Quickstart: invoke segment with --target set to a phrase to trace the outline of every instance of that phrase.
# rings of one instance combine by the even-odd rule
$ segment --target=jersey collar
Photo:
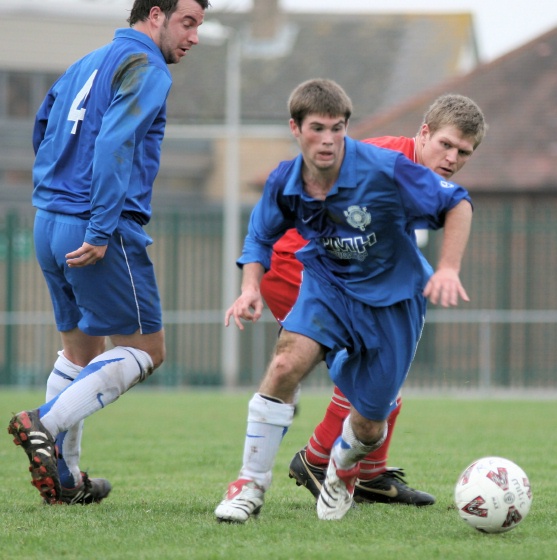
[[[337,193],[339,188],[345,188],[352,189],[357,187],[356,156],[356,149],[357,141],[349,137],[345,137],[345,145],[344,158],[340,169],[338,178],[327,196],[332,195]],[[303,194],[302,169],[303,158],[300,153],[294,160],[292,171],[284,189],[284,195],[297,195],[299,196]]]

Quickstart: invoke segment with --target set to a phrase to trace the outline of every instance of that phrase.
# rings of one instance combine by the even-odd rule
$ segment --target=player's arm
[[[110,106],[104,115],[93,155],[93,167],[91,191],[91,215],[83,244],[75,250],[66,254],[66,261],[69,267],[77,268],[93,265],[104,257],[109,239],[117,225],[127,193],[133,168],[135,145],[142,140],[159,113],[165,102],[166,96],[160,70],[151,66],[143,64],[135,67],[131,67],[123,74],[123,78]]]
[[[414,229],[418,228],[437,229],[444,227],[443,240],[437,268],[425,286],[423,294],[434,304],[439,304],[445,307],[458,305],[459,298],[465,301],[470,300],[460,281],[459,275],[463,257],[470,233],[473,209],[468,193],[464,188],[443,178],[424,166],[417,165],[401,154],[395,164],[395,177],[409,224]]]
[[[32,138],[32,142],[35,155],[36,155],[45,135],[46,130],[51,109],[55,99],[55,96],[52,88],[45,98],[36,114]]]
[[[443,238],[437,269],[426,284],[423,294],[434,304],[439,304],[444,307],[457,306],[460,298],[465,301],[469,301],[469,297],[461,283],[459,275],[463,258],[470,234],[472,218],[472,207],[468,200],[462,200],[446,213]]]
[[[109,108],[103,116],[102,123],[95,145],[93,160],[91,195],[91,215],[84,242],[94,245],[106,245],[118,223],[127,194],[133,169],[135,149],[146,135],[165,103],[167,92],[171,84],[170,79],[160,68],[147,64],[129,68],[123,75],[123,78]],[[144,165],[152,165],[151,161],[145,159]]]
[[[66,254],[65,256],[67,264],[69,268],[78,268],[96,264],[99,260],[103,259],[107,249],[107,245],[96,246],[85,242],[76,250]]]
[[[225,326],[229,327],[230,318],[233,317],[236,324],[239,329],[244,330],[242,320],[256,322],[261,316],[263,309],[263,302],[260,290],[260,285],[265,269],[262,264],[256,262],[243,264],[243,268],[241,288],[241,294],[226,312],[225,317]]]
[[[229,326],[230,318],[234,317],[235,324],[243,331],[242,319],[254,322],[260,318],[263,310],[263,301],[260,289],[261,281],[265,272],[270,268],[272,249],[274,244],[293,224],[291,220],[286,219],[278,203],[276,194],[278,186],[272,173],[265,186],[263,194],[251,213],[247,236],[244,241],[242,254],[236,263],[243,268],[241,294],[225,314],[225,326]]]

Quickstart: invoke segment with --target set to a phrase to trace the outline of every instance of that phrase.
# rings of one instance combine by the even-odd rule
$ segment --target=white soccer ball
[[[474,462],[465,469],[458,479],[455,489],[455,503],[461,518],[470,525],[481,532],[492,533],[508,532],[522,522],[529,512],[532,501],[532,494],[528,477],[520,467],[510,460],[499,457],[485,457]]]

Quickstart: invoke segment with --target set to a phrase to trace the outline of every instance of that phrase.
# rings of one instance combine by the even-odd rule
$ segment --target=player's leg
[[[100,501],[110,494],[111,486],[108,480],[99,478],[89,478],[87,473],[82,472],[79,467],[81,448],[81,441],[84,421],[80,421],[65,432],[60,433],[56,438],[56,444],[58,452],[58,470],[61,487],[60,502],[68,504],[87,504]],[[50,401],[68,387],[79,374],[83,368],[80,364],[86,364],[95,356],[103,352],[105,348],[105,337],[88,337],[89,340],[82,340],[88,336],[75,329],[72,334],[67,333],[63,337],[65,350],[60,352],[53,369],[47,381],[46,402]],[[73,362],[66,358],[65,353],[72,356]]]
[[[68,503],[89,503],[100,500],[110,492],[110,484],[104,479],[89,479],[87,475],[82,473],[80,483],[72,488],[63,489],[60,480],[54,442],[57,436],[80,424],[85,418],[112,403],[133,386],[147,377],[154,370],[154,364],[148,351],[138,348],[158,348],[164,343],[163,331],[146,335],[119,336],[118,340],[135,346],[118,346],[102,354],[90,362],[67,388],[52,399],[35,410],[21,412],[13,417],[8,430],[14,435],[16,443],[23,445],[31,463],[33,480],[46,501],[50,503],[61,501]],[[37,440],[42,449],[30,448],[27,442]],[[45,435],[40,439],[29,437],[33,431]],[[78,442],[74,440],[73,445],[75,453]],[[154,356],[158,353],[152,350]]]
[[[53,299],[57,325],[62,333],[75,332],[76,321],[80,331],[93,338],[110,335],[115,347],[93,359],[64,391],[34,411],[25,411],[13,417],[9,430],[28,453],[34,480],[44,488],[41,492],[48,501],[56,501],[60,496],[60,483],[56,467],[56,452],[52,441],[54,436],[66,431],[94,412],[114,401],[137,383],[145,379],[163,361],[165,349],[161,307],[152,265],[146,253],[146,247],[150,241],[138,224],[127,220],[122,221],[112,237],[102,266],[93,266],[68,270],[65,266],[65,254],[82,242],[85,224],[76,218],[57,215],[53,220],[46,219],[49,243],[42,249],[40,262]],[[29,446],[28,430],[37,430],[44,435],[44,454]],[[131,333],[116,335],[112,333]],[[41,472],[44,483],[40,479]]]
[[[323,520],[337,520],[342,518],[352,506],[356,481],[358,477],[360,468],[360,462],[367,454],[381,446],[385,439],[387,431],[386,421],[375,421],[365,418],[352,408],[351,414],[344,420],[342,433],[333,446],[327,472],[317,502],[317,513],[319,518]]]
[[[40,482],[40,486],[36,485],[47,502],[52,503],[62,500],[73,503],[91,503],[83,500],[100,501],[110,490],[108,482],[101,478],[94,483],[82,474],[80,482],[66,492],[61,486],[54,443],[56,437],[81,423],[87,417],[115,401],[130,388],[147,377],[154,369],[153,362],[148,352],[132,346],[118,346],[93,359],[66,389],[34,411],[23,411],[12,418],[9,429],[16,439],[16,443],[23,445],[36,472],[32,471],[34,481]],[[29,449],[28,441],[38,440],[29,438],[32,432],[44,434],[40,449]],[[159,345],[164,336],[162,332],[145,335],[137,335],[153,341],[152,346]],[[149,346],[144,339],[141,343],[134,342],[134,337],[122,337],[130,340],[130,344]],[[73,451],[78,453],[79,443],[76,439],[73,443]],[[85,484],[87,492],[83,495],[81,485]],[[95,485],[95,496],[89,485]],[[62,446],[64,454],[64,440]]]
[[[81,422],[70,429],[71,433],[67,438],[68,446],[63,445],[66,438],[67,432],[59,434],[56,438],[56,444],[58,451],[58,470],[60,478],[60,482],[63,487],[72,488],[78,484],[81,478],[79,467],[79,460],[81,436],[83,424]],[[67,359],[62,351],[60,351],[52,371],[47,380],[46,395],[46,402],[50,401],[68,387],[80,373],[83,368]]]
[[[163,331],[149,334],[119,335],[110,338],[118,342],[116,346],[93,359],[64,391],[38,409],[40,418],[47,429],[54,435],[65,431],[87,417],[117,400],[122,395],[134,386],[148,377],[156,367],[152,356],[160,356],[159,348],[163,345],[164,335]],[[161,363],[160,357],[157,364]]]
[[[356,501],[373,503],[377,502],[425,506],[435,503],[435,498],[430,494],[408,487],[404,480],[404,471],[400,468],[386,468],[389,447],[402,402],[399,391],[395,407],[391,410],[388,418],[389,430],[385,443],[361,462],[364,468],[357,483],[354,496]],[[397,344],[392,345],[394,351],[390,354],[383,355],[384,364],[399,375],[409,370],[420,338],[425,314],[425,301],[419,297],[403,302],[389,308],[383,308],[375,311],[375,316],[380,317],[383,331],[390,340],[396,340]],[[401,379],[401,386],[405,379],[405,375]]]
[[[383,443],[386,436],[386,422],[369,420],[360,415],[356,410],[352,409],[351,413],[346,419],[343,425],[342,435],[338,438],[333,447],[325,479],[317,503],[317,512],[320,519],[327,520],[337,520],[342,518],[352,506],[355,486],[360,467],[360,460]]]
[[[316,427],[308,442],[306,452],[306,456],[309,462],[314,465],[321,465],[326,467],[329,461],[331,450],[334,443],[342,431],[343,422],[350,412],[350,404],[348,400],[339,389],[335,385],[331,400],[327,408],[324,418]]]
[[[290,464],[289,476],[296,480],[297,485],[306,487],[316,499],[319,495],[328,465],[333,444],[341,434],[344,420],[350,412],[350,403],[336,386],[332,397],[323,420],[315,429],[306,446],[296,453]],[[355,493],[355,500],[363,502],[379,501],[398,502],[393,496],[393,492],[389,484],[386,489],[388,495],[385,495],[386,480],[394,478],[398,485],[403,483],[396,477],[400,476],[401,469],[387,469],[388,451],[395,423],[401,408],[402,401],[400,397],[397,401],[397,407],[389,414],[387,436],[384,443],[376,450],[367,455],[360,463],[360,471],[359,478]],[[402,493],[402,487],[398,493],[398,499],[404,499],[403,503],[413,502],[422,502],[425,498],[421,492],[415,491],[416,495],[412,496],[412,489],[406,487],[406,492]],[[372,479],[377,482],[371,484]],[[384,478],[380,476],[387,473]]]
[[[238,479],[229,485],[227,493],[214,512],[218,520],[243,523],[251,516],[257,516],[264,504],[264,493],[270,487],[274,462],[282,440],[293,420],[294,408],[293,401],[296,390],[301,380],[323,359],[323,349],[318,343],[304,336],[284,331],[276,344],[274,353],[258,392],[254,395],[249,404],[247,428],[244,447],[243,462]]]
[[[249,411],[248,428],[244,450],[244,463],[240,476],[248,472],[257,487],[257,502],[251,494],[243,502],[239,484],[232,485],[228,493],[214,512],[219,520],[244,522],[262,507],[264,493],[270,483],[273,463],[283,436],[292,421],[294,407],[292,403],[295,391],[304,378],[324,357],[328,349],[332,357],[347,345],[347,332],[343,325],[348,321],[347,317],[338,315],[338,300],[344,297],[343,293],[329,286],[321,287],[319,279],[305,274],[296,303],[282,324],[284,329],[275,346],[275,352],[259,389],[259,399],[249,404],[255,407]],[[272,405],[273,419],[270,423],[258,408],[262,401],[270,401]],[[250,437],[252,433],[259,437]],[[273,433],[269,438],[266,433]],[[260,442],[265,448],[260,449]]]
[[[329,462],[331,450],[334,443],[341,433],[344,420],[350,412],[350,404],[346,398],[336,386],[323,419],[316,427],[306,446],[295,454],[289,466],[289,476],[295,479],[297,485],[306,487],[312,494],[317,499],[321,490],[322,483],[325,477],[327,466]]]
[[[387,421],[388,431],[385,442],[376,450],[368,454],[360,463],[360,473],[355,487],[354,500],[359,503],[375,503],[402,504],[420,506],[434,505],[435,497],[428,493],[409,487],[405,482],[404,478],[405,474],[403,469],[394,467],[387,467],[388,453],[397,418],[402,407],[402,399],[399,395],[396,408],[391,412]]]
[[[327,473],[318,501],[318,514],[321,519],[340,519],[350,509],[361,459],[382,445],[387,437],[387,418],[396,405],[397,397],[404,382],[420,337],[425,309],[425,300],[419,296],[414,299],[384,308],[371,308],[358,302],[351,302],[350,316],[359,317],[359,324],[365,323],[367,328],[363,331],[347,321],[347,328],[351,330],[351,337],[354,342],[351,351],[344,354],[338,354],[328,363],[331,379],[341,389],[352,405],[351,414],[344,423],[342,436],[334,444]]]
[[[81,220],[70,217],[62,225],[58,222],[57,215],[39,210],[35,216],[34,233],[34,242],[37,259],[49,290],[54,310],[56,322],[59,331],[71,330],[76,328],[81,315],[70,285],[64,274],[64,264],[59,262],[55,249],[64,238],[68,243],[77,246],[82,242],[86,226],[80,227]],[[50,503],[56,502],[60,496],[60,482],[58,474],[56,446],[52,435],[41,422],[37,411],[24,411],[11,419],[8,430],[14,437],[14,442],[23,447],[31,464],[32,481],[46,501]],[[67,387],[79,373],[82,365],[60,356],[47,382],[47,401]]]
[[[60,477],[61,489],[60,502],[71,505],[78,504],[84,505],[99,502],[108,496],[112,488],[110,482],[103,478],[90,478],[88,473],[81,471],[80,467],[81,443],[84,421],[80,420],[66,431],[58,434],[56,441],[58,452],[58,472]],[[47,382],[46,402],[52,400],[72,383],[86,365],[93,359],[104,352],[106,348],[106,338],[87,335],[77,328],[61,334],[64,349],[59,353],[59,357]]]
[[[369,454],[361,461],[360,468],[360,480],[370,480],[384,473],[387,469],[388,452],[396,420],[401,409],[402,401],[400,395],[397,399],[396,406],[389,416],[387,421],[388,431],[385,441],[381,447]]]
[[[146,248],[151,241],[139,224],[122,218],[110,239],[108,248],[102,263],[89,267],[65,269],[65,275],[71,286],[80,314],[78,329],[62,333],[65,355],[74,362],[84,359],[86,351],[94,346],[95,340],[108,336],[114,347],[97,355],[90,360],[68,389],[54,400],[40,407],[46,426],[57,432],[64,431],[75,423],[114,401],[135,385],[148,377],[164,360],[165,348],[161,306],[153,266],[147,254]],[[67,245],[63,245],[57,249],[57,259],[65,259]]]
[[[391,413],[387,421],[388,427],[387,436],[383,444],[360,461],[360,470],[354,493],[354,501],[361,503],[381,503],[423,506],[435,504],[435,497],[428,493],[409,487],[404,480],[404,469],[387,466],[389,449],[396,422],[402,406],[402,397],[398,398],[396,407]],[[289,477],[295,479],[297,485],[307,488],[316,499],[318,498],[326,472],[333,444],[342,431],[342,424],[350,409],[350,404],[339,389],[335,386],[333,396],[322,421],[315,429],[307,445],[295,454],[289,466]]]

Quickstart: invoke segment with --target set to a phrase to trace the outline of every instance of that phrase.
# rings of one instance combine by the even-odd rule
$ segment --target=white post
[[[223,314],[239,295],[239,284],[240,272],[236,265],[236,260],[240,254],[240,244],[239,240],[241,211],[239,187],[239,144],[241,117],[241,38],[237,32],[231,31],[228,37],[227,48],[226,95],[226,171],[224,201],[223,230],[222,246],[223,252],[222,306]],[[238,386],[239,372],[239,348],[238,339],[239,331],[233,322],[229,327],[224,329],[221,352],[221,369],[226,389]]]
[[[297,31],[293,28],[287,27],[271,41],[265,41],[249,48],[242,43],[242,36],[238,31],[214,21],[208,21],[200,29],[200,36],[207,44],[221,44],[225,39],[227,43],[226,94],[226,171],[224,201],[222,248],[223,252],[222,267],[222,297],[221,307],[223,314],[239,295],[241,273],[235,263],[240,254],[240,230],[241,216],[239,167],[241,124],[241,59],[243,53],[254,57],[273,58],[288,55],[294,42],[294,37]],[[224,329],[221,348],[221,369],[225,387],[230,388],[237,387],[239,379],[239,333],[235,324]]]
[[[490,393],[492,388],[491,353],[491,331],[492,323],[490,322],[489,311],[483,319],[479,322],[479,387],[485,396]]]

